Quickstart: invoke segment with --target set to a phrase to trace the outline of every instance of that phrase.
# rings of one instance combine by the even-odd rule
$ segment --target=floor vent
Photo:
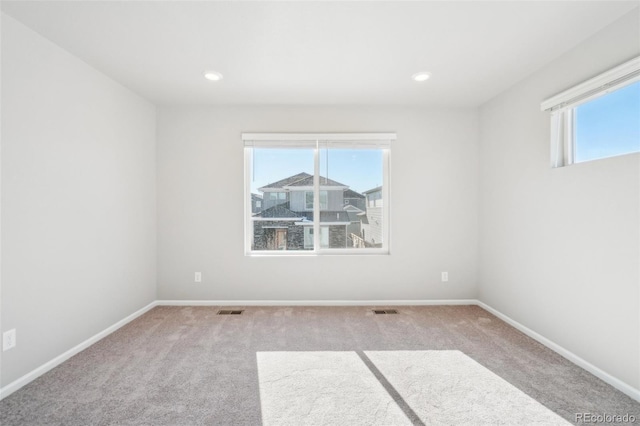
[[[241,310],[219,310],[217,313],[217,315],[240,315],[245,311]]]
[[[372,311],[377,315],[386,314],[398,314],[398,311],[395,309],[385,309],[381,310],[377,309]]]

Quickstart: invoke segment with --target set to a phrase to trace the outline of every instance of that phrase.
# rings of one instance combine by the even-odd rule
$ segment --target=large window
[[[640,56],[542,102],[542,109],[551,112],[551,167],[560,167],[576,163],[640,152]]]
[[[246,254],[309,254],[388,253],[389,239],[389,179],[388,172],[390,141],[395,138],[395,134],[243,134],[245,149],[246,206],[245,247]],[[262,199],[260,208],[250,200]],[[376,199],[370,206],[367,202],[367,196]]]

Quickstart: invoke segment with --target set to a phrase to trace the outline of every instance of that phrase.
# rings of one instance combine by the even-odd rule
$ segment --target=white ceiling
[[[3,11],[136,92],[158,104],[265,104],[318,105],[322,104],[478,106],[585,39],[638,5],[638,1],[565,1],[375,2],[353,1],[332,2],[148,1],[1,1]],[[220,71],[225,77],[219,84],[203,80],[203,72],[209,69]],[[411,75],[422,70],[432,72],[432,79],[421,84],[411,81]]]

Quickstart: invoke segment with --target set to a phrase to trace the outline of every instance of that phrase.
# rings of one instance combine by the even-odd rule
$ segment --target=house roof
[[[374,192],[380,191],[382,188],[382,186],[378,186],[378,187],[365,191],[363,191],[363,194],[368,194]]]
[[[344,198],[355,198],[364,199],[365,197],[365,196],[357,192],[350,189],[348,189],[344,191]]]
[[[311,177],[311,178],[314,176],[304,172],[302,172],[297,174],[283,179],[270,184],[264,186],[258,189],[259,190],[277,188],[282,188],[285,186],[289,186],[293,183],[300,180]]]
[[[355,211],[349,210],[346,212],[348,217],[351,222],[360,222],[361,218],[361,216]]]
[[[314,176],[310,176],[299,180],[285,186],[290,187],[304,187],[313,186],[314,182]],[[348,188],[348,185],[343,184],[339,182],[332,180],[322,176],[320,176],[320,185],[333,186],[340,186]]]
[[[251,197],[252,201],[261,200],[264,198],[261,195],[257,194],[251,193]]]
[[[301,216],[290,210],[289,209],[289,203],[283,203],[269,208],[262,211],[253,216],[256,217],[271,218],[298,218]]]
[[[349,204],[350,205],[347,205],[342,209],[348,212],[359,213],[363,213],[365,212],[361,209],[353,205]]]
[[[294,187],[309,187],[314,185],[314,176],[304,172],[302,172],[297,174],[259,188],[258,190],[264,192],[265,189],[282,189]],[[348,188],[348,185],[320,176],[320,184],[328,186],[339,186]]]
[[[299,218],[303,222],[313,223],[313,212],[294,212],[289,209],[289,203],[285,203],[268,208],[256,214],[252,217],[261,218],[284,219]],[[320,212],[320,222],[324,224],[329,223],[343,224],[346,222],[355,222],[360,221],[359,213],[365,213],[355,207],[347,211],[324,211]]]

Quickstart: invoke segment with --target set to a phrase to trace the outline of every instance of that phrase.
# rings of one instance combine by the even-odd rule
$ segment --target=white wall
[[[590,162],[557,169],[550,169],[549,114],[540,111],[540,101],[640,54],[640,37],[637,9],[482,107],[480,115],[481,157],[480,258],[479,299],[637,389],[640,388],[640,318],[639,269],[640,249],[640,155],[636,154]]]
[[[326,300],[475,298],[476,294],[477,234],[477,112],[473,110],[443,111],[432,109],[338,107],[230,107],[226,108],[160,108],[158,114],[158,299]],[[297,132],[370,132],[397,131],[398,137],[391,150],[391,256],[264,257],[245,257],[243,243],[243,146],[240,132]],[[449,271],[450,283],[440,283],[440,271]],[[203,283],[193,283],[194,271],[203,271]]]
[[[156,208],[155,203],[155,107],[11,18],[2,14],[2,279],[1,300],[2,330],[17,329],[17,347],[2,354],[1,382],[4,386],[151,302],[156,298],[155,261]]]

